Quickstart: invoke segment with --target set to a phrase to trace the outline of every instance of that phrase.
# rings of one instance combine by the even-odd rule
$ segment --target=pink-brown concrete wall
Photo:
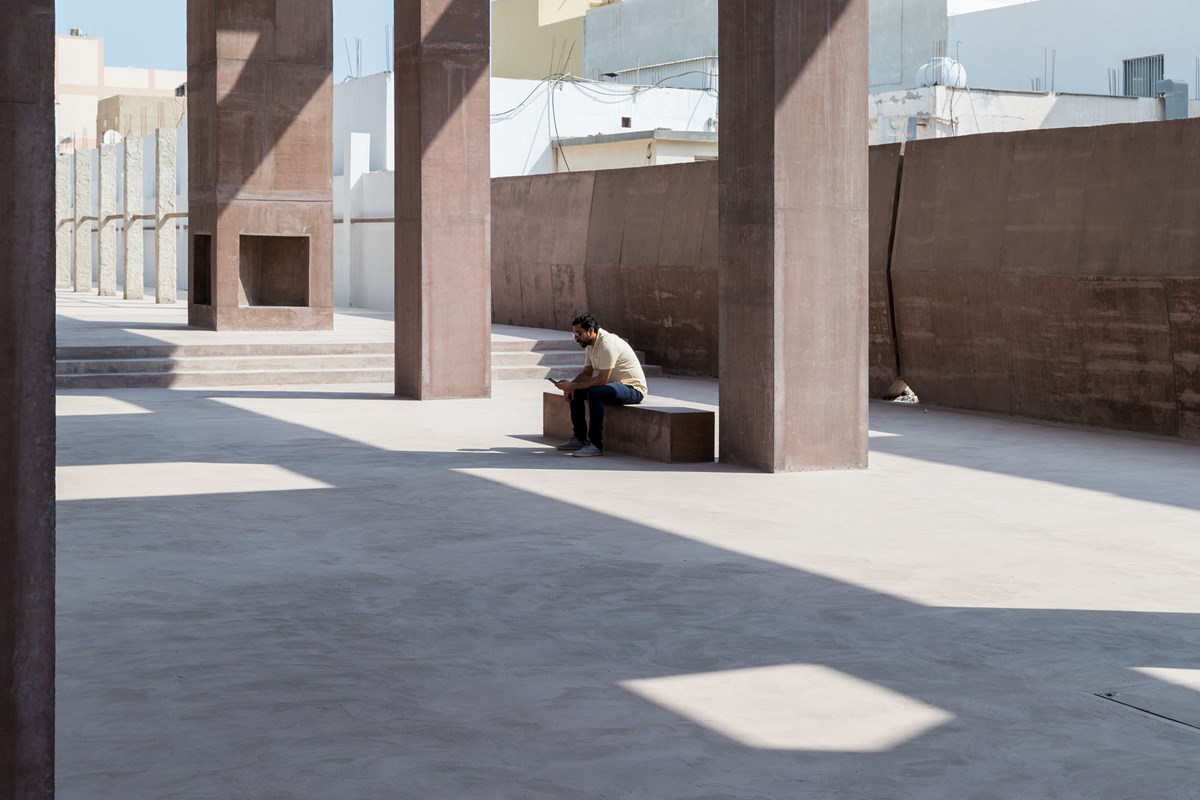
[[[872,148],[870,159],[870,391],[879,397],[899,371],[926,403],[1200,439],[1200,124],[1199,120],[961,137],[909,143],[902,158],[898,144]],[[612,171],[497,179],[492,182],[494,315],[495,322],[565,329],[577,311],[588,309],[671,373],[715,375],[717,370],[717,247],[716,166],[715,162]]]
[[[894,320],[889,270],[897,200],[901,177],[902,149],[900,143],[871,147],[869,158],[869,259],[868,286],[869,301],[868,316],[869,343],[868,354],[868,389],[871,397],[881,397],[900,374],[895,343]]]
[[[924,402],[1200,439],[1200,121],[1183,121],[965,137],[908,144],[891,267],[903,375]]]
[[[496,323],[568,329],[572,318],[585,310],[594,313],[606,328],[618,333],[647,354],[648,360],[678,374],[716,375],[717,365],[717,181],[714,161],[682,165],[495,179],[492,184],[493,256],[493,316]]]

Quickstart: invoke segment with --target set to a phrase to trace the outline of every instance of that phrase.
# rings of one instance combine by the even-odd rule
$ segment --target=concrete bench
[[[713,462],[714,458],[715,412],[700,409],[654,405],[629,405],[606,407],[604,430],[605,451],[635,456],[667,463]],[[561,441],[569,439],[572,434],[570,407],[559,391],[543,393],[543,436]]]

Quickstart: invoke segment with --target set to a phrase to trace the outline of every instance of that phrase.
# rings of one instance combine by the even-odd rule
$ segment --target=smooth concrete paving
[[[393,315],[389,312],[350,308],[336,308],[334,314],[334,329],[330,331],[211,331],[188,327],[187,293],[181,290],[179,304],[158,304],[151,298],[133,301],[63,290],[56,293],[58,347],[221,344],[338,343],[394,343]],[[516,326],[492,325],[493,342],[560,339],[565,343],[573,343],[569,331],[547,331]]]
[[[421,403],[393,399],[385,386],[60,392],[58,492],[58,798],[220,798],[598,800],[602,798],[697,799],[1196,798],[1199,729],[1200,710],[1200,448],[1183,442],[880,403],[871,407],[870,470],[769,476],[712,465],[683,468],[612,456],[584,461],[557,453],[539,439],[541,380],[496,384],[494,399]],[[714,382],[657,378],[651,391],[703,405],[716,399]]]

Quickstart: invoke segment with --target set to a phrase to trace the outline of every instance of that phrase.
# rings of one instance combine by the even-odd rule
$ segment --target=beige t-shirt
[[[610,380],[631,386],[646,396],[648,392],[645,375],[631,346],[618,336],[601,328],[597,330],[598,336],[596,343],[585,348],[585,364],[592,367],[595,373],[612,368]]]

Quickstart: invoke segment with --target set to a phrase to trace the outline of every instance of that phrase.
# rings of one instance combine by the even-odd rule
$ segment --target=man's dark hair
[[[585,313],[575,318],[572,322],[572,326],[579,325],[584,331],[594,330],[598,328],[598,323],[595,317],[589,313]]]

